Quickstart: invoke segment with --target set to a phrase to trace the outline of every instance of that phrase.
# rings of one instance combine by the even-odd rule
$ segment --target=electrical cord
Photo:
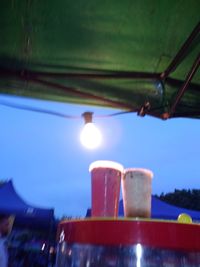
[[[14,103],[6,101],[4,101],[0,100],[0,105],[5,106],[11,108],[22,110],[30,111],[40,113],[51,115],[64,118],[71,119],[80,119],[83,117],[81,116],[77,116],[69,115],[55,111],[40,108],[36,108],[36,107],[19,104]],[[136,110],[128,110],[130,111],[125,111],[119,112],[103,115],[94,115],[94,117],[101,118],[111,117],[116,116],[123,115],[129,113],[136,112]]]

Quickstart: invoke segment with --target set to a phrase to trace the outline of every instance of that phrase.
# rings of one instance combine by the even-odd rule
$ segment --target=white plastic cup
[[[104,161],[95,161],[90,165],[89,170],[91,173],[92,204],[91,213],[92,217],[117,217],[118,215],[119,200],[120,190],[121,179],[123,172],[123,166],[116,162],[102,160]]]
[[[124,174],[122,180],[122,193],[123,199],[124,213],[125,217],[133,217],[150,218],[151,214],[151,203],[152,181],[153,175],[152,171],[146,169],[140,168],[129,168],[131,169],[126,169],[124,170]]]

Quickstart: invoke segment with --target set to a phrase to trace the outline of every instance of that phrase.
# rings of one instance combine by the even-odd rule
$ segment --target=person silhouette
[[[6,241],[7,237],[10,232],[11,228],[10,221],[10,215],[6,214],[0,214],[0,267],[8,267],[8,253],[6,245]]]

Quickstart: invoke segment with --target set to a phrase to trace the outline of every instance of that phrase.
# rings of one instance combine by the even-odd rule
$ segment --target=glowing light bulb
[[[89,112],[85,112],[82,116],[84,117],[85,123],[85,124],[80,136],[80,140],[83,146],[84,146],[89,149],[94,149],[101,145],[102,140],[102,136],[101,133],[97,127],[92,122],[92,114],[94,113]]]
[[[102,138],[101,134],[98,128],[92,123],[86,123],[81,133],[80,138],[81,142],[86,148],[90,149],[94,149],[98,147],[101,144]]]

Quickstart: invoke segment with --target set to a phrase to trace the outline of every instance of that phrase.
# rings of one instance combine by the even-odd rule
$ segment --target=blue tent
[[[178,216],[182,213],[186,213],[186,214],[190,215],[193,221],[200,221],[200,212],[192,210],[186,209],[168,204],[160,200],[154,196],[152,196],[151,211],[151,218],[157,219],[172,220],[177,220]],[[123,201],[124,200],[120,200],[119,205],[119,216],[124,216]],[[86,215],[86,217],[90,217],[91,215],[91,209],[88,209]]]
[[[176,220],[181,213],[185,213],[189,215],[190,215],[194,222],[195,221],[200,221],[200,212],[182,208],[168,204],[160,200],[154,196],[152,196],[152,202],[151,207],[152,205],[151,214],[151,218],[160,219],[172,220]],[[124,215],[123,202],[124,201],[120,200],[119,207],[119,216],[123,216]]]
[[[54,223],[54,210],[52,209],[48,209],[38,208],[28,204],[17,194],[13,185],[12,180],[8,180],[10,181],[2,183],[0,185],[0,213],[10,214],[14,214],[16,216],[15,220],[15,224],[19,225],[35,227],[36,228],[45,228]]]

